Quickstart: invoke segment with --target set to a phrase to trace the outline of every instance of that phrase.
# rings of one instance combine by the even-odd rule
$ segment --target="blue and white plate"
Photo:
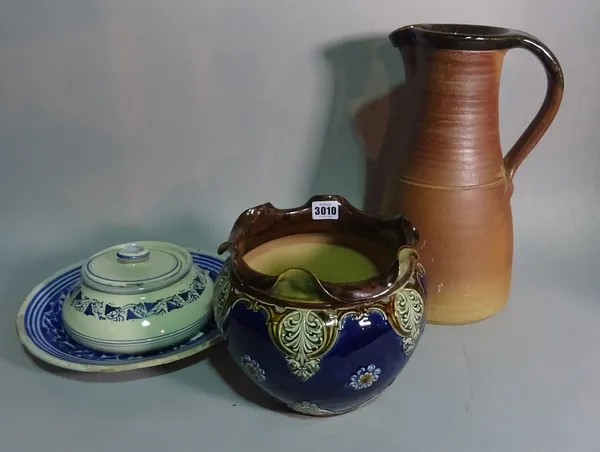
[[[61,316],[62,304],[67,293],[80,277],[82,261],[60,271],[39,284],[29,295],[21,307],[17,316],[17,331],[20,339],[26,349],[33,355],[43,361],[58,367],[81,372],[117,372],[157,366],[183,359],[200,352],[220,342],[221,338],[213,321],[209,322],[202,332],[179,345],[144,355],[109,354],[91,350],[78,344],[71,339],[64,329]],[[195,264],[208,271],[212,279],[215,279],[223,264],[223,259],[214,254],[189,248]]]

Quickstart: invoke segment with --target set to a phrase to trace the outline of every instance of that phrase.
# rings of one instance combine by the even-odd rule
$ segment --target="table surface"
[[[597,299],[599,280],[593,273],[599,262],[591,251],[527,249],[515,248],[512,295],[508,306],[494,318],[477,324],[458,327],[427,326],[426,333],[405,370],[383,396],[359,410],[342,416],[324,419],[307,418],[283,412],[238,373],[221,345],[201,355],[166,367],[112,375],[73,374],[44,366],[26,354],[15,335],[14,322],[19,304],[35,281],[0,282],[12,285],[12,298],[3,305],[0,370],[0,398],[2,451],[69,451],[104,452],[109,449],[147,452],[173,450],[269,451],[285,447],[289,452],[326,447],[329,451],[370,450],[376,446],[382,450],[439,451],[531,451],[600,450],[600,431],[598,427],[600,366],[598,357],[600,306]]]

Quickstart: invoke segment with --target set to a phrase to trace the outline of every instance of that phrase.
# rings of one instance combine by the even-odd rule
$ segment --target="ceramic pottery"
[[[22,304],[17,315],[16,326],[18,336],[25,349],[38,359],[48,364],[71,371],[107,373],[129,371],[158,366],[178,361],[201,352],[222,341],[211,314],[211,320],[203,326],[197,334],[172,346],[141,354],[109,353],[90,349],[74,341],[65,329],[62,318],[62,309],[65,300],[75,285],[80,284],[83,262],[78,262],[58,271],[41,282],[31,291]],[[196,249],[189,249],[195,265],[207,271],[214,282],[223,264],[223,260],[212,253]]]
[[[557,113],[562,99],[564,82],[560,64],[552,52],[534,36],[517,30],[478,25],[423,24],[401,27],[390,35],[391,41],[400,51],[404,61],[408,91],[414,96],[411,110],[415,116],[406,148],[397,150],[402,153],[399,165],[389,177],[384,193],[380,213],[386,215],[401,212],[409,217],[419,229],[422,239],[420,257],[428,272],[429,293],[427,318],[429,322],[441,324],[467,324],[491,317],[505,306],[510,293],[513,252],[513,227],[510,201],[513,190],[513,178],[518,168],[547,130]],[[499,90],[502,64],[506,52],[513,48],[527,49],[540,60],[547,74],[547,89],[544,102],[528,127],[510,150],[503,157],[499,134]]]
[[[228,343],[229,353],[242,370],[263,390],[296,412],[317,416],[335,415],[351,411],[377,396],[392,383],[406,364],[418,343],[424,328],[425,274],[415,249],[418,242],[418,232],[409,220],[401,216],[385,219],[368,215],[350,205],[344,198],[337,196],[316,196],[300,207],[286,210],[278,209],[269,203],[249,209],[239,216],[227,241],[219,247],[219,254],[230,253],[216,281],[214,310],[217,326]]]
[[[81,278],[68,293],[62,306],[62,317],[65,329],[73,340],[90,349],[105,352],[123,354],[142,354],[172,346],[197,334],[210,319],[212,311],[213,282],[206,271],[194,264],[191,254],[184,248],[166,242],[138,242],[118,245],[99,252],[87,260],[81,268]]]

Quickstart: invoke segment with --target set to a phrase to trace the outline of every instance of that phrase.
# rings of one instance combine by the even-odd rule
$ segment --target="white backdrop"
[[[0,397],[3,417],[15,420],[0,426],[1,450],[16,451],[19,440],[33,452],[44,440],[14,427],[33,412],[68,416],[63,398],[35,402],[46,391],[66,391],[75,383],[40,371],[22,351],[15,337],[13,323],[19,305],[31,286],[61,267],[112,244],[139,239],[159,239],[212,250],[225,239],[237,215],[246,208],[268,201],[282,208],[303,204],[312,193],[336,193],[361,206],[365,185],[365,154],[352,126],[352,115],[366,102],[389,91],[403,77],[400,56],[385,50],[388,33],[399,26],[420,22],[484,23],[521,29],[536,35],[555,52],[565,71],[565,99],[553,126],[517,172],[514,193],[515,243],[515,296],[541,298],[549,280],[592,298],[600,288],[595,272],[600,262],[596,254],[600,208],[597,201],[600,154],[600,50],[600,3],[590,0],[550,3],[543,0],[507,0],[499,3],[473,0],[403,2],[396,0],[249,1],[245,0],[5,0],[0,5],[0,290],[2,297],[0,323]],[[501,87],[501,137],[505,150],[517,139],[542,103],[546,80],[541,65],[531,54],[515,49],[506,58]],[[583,450],[591,450],[590,437],[574,427],[571,433],[549,442],[543,451],[558,450],[584,440]],[[432,368],[443,359],[441,342],[423,346],[422,369]],[[516,322],[494,323],[494,319],[475,330],[482,334],[495,328],[498,345]],[[111,406],[89,399],[98,426],[108,426]],[[560,322],[561,314],[544,313],[555,321],[557,334],[584,327]],[[45,442],[77,450],[74,432],[68,440],[59,435]],[[539,450],[521,443],[502,443],[506,450]],[[112,387],[124,401],[133,386]],[[430,327],[430,342],[449,333]],[[596,326],[590,313],[573,317]],[[586,379],[600,374],[597,368],[584,368]],[[556,435],[556,418],[542,425]],[[524,310],[536,318],[545,305]],[[536,275],[539,286],[525,286]],[[549,363],[561,366],[562,354]],[[570,407],[583,416],[580,404]],[[384,416],[373,407],[371,416]],[[515,365],[508,354],[506,367]],[[472,450],[493,450],[491,445]]]

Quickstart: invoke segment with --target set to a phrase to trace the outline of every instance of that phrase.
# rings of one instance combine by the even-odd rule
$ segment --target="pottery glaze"
[[[425,323],[425,273],[417,254],[418,233],[409,220],[400,216],[388,219],[371,216],[351,206],[343,197],[318,195],[299,208],[285,210],[266,204],[249,209],[239,216],[228,240],[219,247],[219,253],[231,253],[216,281],[214,309],[217,326],[228,343],[228,351],[240,368],[262,389],[294,411],[307,415],[326,416],[348,412],[375,398],[394,381],[411,356],[422,335]],[[337,220],[313,220],[312,215],[313,203],[333,202],[340,211]]]
[[[504,307],[510,295],[513,252],[513,226],[510,200],[513,192],[513,178],[518,168],[543,136],[555,117],[562,99],[564,83],[562,70],[556,57],[545,45],[532,35],[517,30],[479,25],[443,24],[420,24],[400,28],[390,35],[391,42],[399,49],[405,64],[407,84],[413,87],[415,120],[408,151],[387,180],[380,211],[384,215],[401,212],[409,217],[419,229],[422,237],[420,256],[427,269],[430,292],[428,299],[428,322],[440,324],[467,324],[491,317]],[[499,122],[499,88],[503,60],[507,51],[513,48],[521,48],[532,52],[541,62],[547,74],[547,87],[545,100],[531,123],[504,157],[500,145]]]
[[[199,353],[221,342],[221,337],[212,318],[193,336],[169,347],[141,354],[108,353],[88,348],[73,340],[66,330],[62,318],[62,310],[65,300],[72,290],[81,280],[82,267],[85,262],[80,261],[58,271],[41,282],[31,291],[22,304],[17,315],[16,328],[19,339],[25,349],[34,357],[52,366],[72,371],[91,373],[109,373],[130,371],[159,366],[178,361]],[[194,265],[207,272],[213,283],[223,265],[223,260],[215,254],[196,249],[187,249],[192,256]]]
[[[118,245],[99,252],[86,261],[82,267],[80,280],[76,282],[64,299],[62,310],[62,318],[65,329],[73,340],[90,349],[103,352],[122,354],[143,354],[175,345],[197,334],[210,319],[212,312],[211,302],[214,284],[207,272],[194,264],[191,254],[184,248],[166,242],[138,242]]]

